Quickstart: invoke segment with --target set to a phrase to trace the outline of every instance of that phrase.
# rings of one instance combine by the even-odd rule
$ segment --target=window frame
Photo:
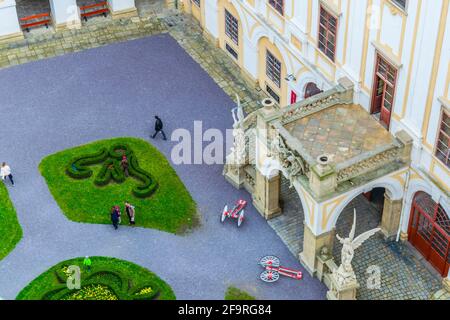
[[[285,8],[285,0],[268,0],[268,3],[270,6],[271,7],[282,16],[284,16]],[[281,5],[280,7],[280,3],[281,1]]]
[[[326,8],[323,4],[320,4],[319,10],[318,27],[318,31],[317,46],[320,52],[321,52],[329,59],[334,63],[336,62],[337,47],[337,43],[339,30],[339,17]],[[332,52],[334,57],[330,57],[327,53],[327,51],[331,51],[328,46],[329,35],[333,33],[329,30],[328,25],[329,17],[335,18],[336,22],[334,37],[333,50]],[[325,47],[323,50],[321,47],[321,31],[322,25],[325,31]],[[322,11],[327,15],[327,24],[326,26],[322,24]]]
[[[391,3],[396,6],[396,7],[404,12],[407,12],[408,6],[408,2],[409,2],[408,0],[404,0],[405,2],[404,6],[400,3],[398,2],[402,0],[390,0]]]
[[[224,30],[225,34],[235,45],[239,46],[239,21],[229,10],[225,9],[224,12],[224,24],[225,22]],[[227,19],[229,17],[236,22],[236,30],[233,29],[233,25],[231,20]],[[231,24],[232,25],[228,25],[229,20]],[[234,37],[234,32],[236,37],[235,39]],[[227,32],[230,30],[230,33]]]
[[[443,105],[442,107],[438,125],[438,131],[435,144],[434,153],[434,157],[441,163],[445,166],[450,169],[450,134],[447,133],[442,130],[443,125],[447,126],[444,122],[444,116],[448,118],[450,121],[450,111],[446,110],[446,109]],[[447,155],[443,154],[441,150],[439,148],[439,143],[441,142],[440,138],[443,134],[447,140]],[[438,155],[440,153],[442,158],[442,156],[444,156],[444,160],[439,157]]]
[[[281,89],[282,83],[282,63],[267,47],[266,49],[266,58],[265,60],[266,64],[266,68],[265,72],[268,79],[279,89]],[[279,65],[279,68],[275,68],[275,72],[276,71],[280,71],[276,73],[274,72],[269,72],[269,65],[272,67],[277,67],[275,66]],[[272,74],[277,75],[276,77],[272,77]],[[273,59],[273,62],[269,61]],[[270,68],[271,71],[273,69],[271,68]]]

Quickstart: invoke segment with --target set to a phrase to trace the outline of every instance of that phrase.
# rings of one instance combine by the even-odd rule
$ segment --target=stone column
[[[280,116],[279,110],[275,109],[275,102],[271,99],[267,98],[262,101],[264,107],[258,110],[257,120],[256,141],[256,166],[255,189],[253,196],[253,204],[257,209],[266,219],[270,219],[281,213],[279,205],[280,181],[280,174],[278,170],[273,170],[270,172],[264,169],[264,162],[269,159],[269,138],[271,130],[269,122],[276,119]]]
[[[279,205],[280,185],[280,173],[278,172],[270,177],[266,177],[257,170],[256,172],[255,191],[253,198],[253,203],[255,207],[265,218],[265,219],[269,220],[281,214],[281,209]]]
[[[81,27],[81,21],[79,8],[77,5],[76,0],[49,0],[50,2],[51,13],[55,30],[58,31],[69,29],[75,29]]]
[[[136,8],[134,0],[108,0],[108,5],[113,19],[117,19],[133,17],[138,16],[137,8]]]
[[[385,196],[384,207],[382,217],[381,226],[382,232],[386,239],[390,240],[396,237],[399,227],[402,208],[402,199],[396,200],[392,200],[386,191]]]
[[[312,230],[308,227],[307,223],[304,223],[304,230],[303,251],[300,253],[299,258],[300,261],[310,274],[312,275],[316,272],[317,264],[317,258],[322,248],[326,247],[328,251],[328,254],[332,255],[332,250],[334,242],[335,234],[335,229],[325,233],[319,235],[315,235]]]
[[[0,1],[0,43],[3,42],[15,41],[25,39],[20,27],[16,8],[16,4],[15,0],[6,0],[4,1]]]

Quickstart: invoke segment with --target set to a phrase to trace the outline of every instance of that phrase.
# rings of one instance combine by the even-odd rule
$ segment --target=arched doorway
[[[320,90],[315,83],[311,82],[309,82],[306,86],[305,88],[304,97],[306,99],[313,96],[323,92],[323,90]]]
[[[408,240],[443,277],[447,276],[450,264],[450,219],[448,215],[440,204],[435,202],[430,195],[424,192],[418,192],[414,197],[411,212],[408,233]]]

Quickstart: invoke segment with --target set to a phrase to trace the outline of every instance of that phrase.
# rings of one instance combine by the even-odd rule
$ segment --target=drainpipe
[[[406,174],[406,179],[405,186],[404,195],[402,203],[402,211],[406,209],[406,201],[409,185],[410,177],[410,173],[411,169],[409,167],[408,170]],[[404,217],[406,213],[402,213],[404,214],[401,214],[399,226],[396,239],[396,242],[399,242],[403,221]]]

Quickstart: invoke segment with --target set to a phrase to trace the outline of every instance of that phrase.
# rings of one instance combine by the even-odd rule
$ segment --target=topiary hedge
[[[83,258],[78,258],[62,262],[48,270],[33,281],[19,293],[17,299],[48,300],[145,300],[168,299],[175,299],[175,295],[167,284],[148,270],[126,261],[112,258],[100,257],[91,257],[92,263],[91,271],[87,271],[83,266]],[[69,289],[67,285],[69,276],[73,275],[69,271],[69,266],[79,266],[81,273],[80,281],[81,287],[78,289]]]
[[[139,198],[144,198],[149,197],[158,189],[158,184],[151,174],[144,170],[140,167],[136,156],[129,146],[125,144],[119,143],[114,145],[108,150],[105,148],[94,154],[88,155],[84,155],[71,160],[66,169],[67,175],[75,179],[85,179],[89,178],[93,175],[93,171],[88,167],[94,165],[103,164],[100,170],[94,180],[94,184],[100,187],[106,186],[113,181],[117,183],[122,183],[127,179],[121,165],[121,160],[124,155],[127,157],[129,165],[128,170],[130,176],[142,182],[142,184],[132,188],[132,194]]]

